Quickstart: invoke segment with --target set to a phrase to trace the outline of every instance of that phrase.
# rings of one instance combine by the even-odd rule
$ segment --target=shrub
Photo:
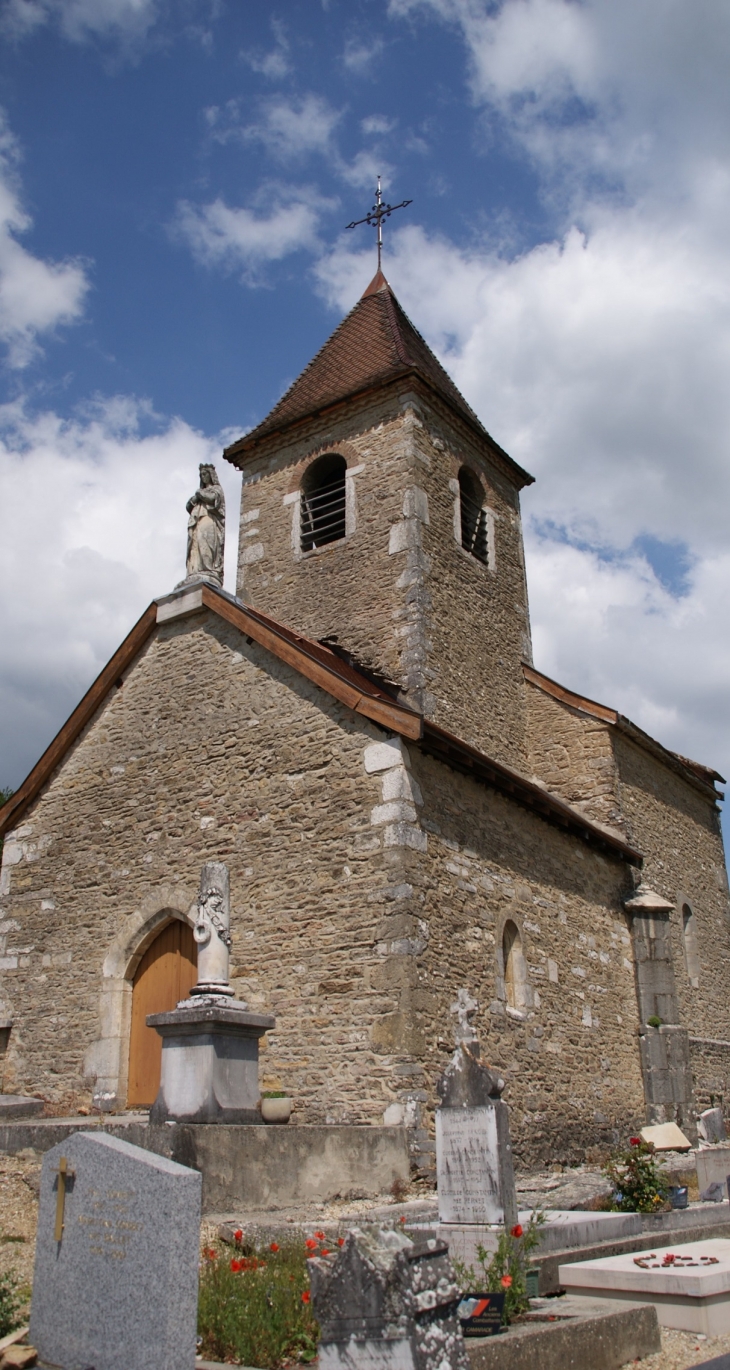
[[[526,1277],[530,1254],[540,1241],[540,1228],[546,1220],[542,1212],[534,1211],[526,1228],[518,1224],[500,1234],[496,1250],[490,1253],[480,1244],[476,1250],[481,1273],[455,1259],[452,1262],[465,1294],[503,1291],[505,1295],[503,1322],[507,1326],[511,1320],[529,1307],[526,1283]]]
[[[21,1325],[22,1320],[18,1315],[21,1308],[28,1301],[23,1295],[29,1291],[20,1289],[16,1275],[11,1270],[0,1274],[0,1337],[4,1337]]]
[[[661,1177],[655,1158],[655,1147],[639,1137],[631,1137],[628,1147],[614,1151],[602,1171],[613,1187],[611,1211],[652,1213],[658,1211],[666,1201],[668,1192],[665,1180]]]
[[[309,1281],[306,1262],[307,1255],[320,1254],[318,1241],[313,1243],[316,1250],[307,1251],[301,1243],[292,1241],[243,1251],[239,1243],[234,1256],[209,1247],[204,1254],[200,1275],[198,1326],[201,1355],[209,1360],[227,1361],[274,1370],[286,1361],[311,1361],[316,1355],[318,1328],[309,1306]]]

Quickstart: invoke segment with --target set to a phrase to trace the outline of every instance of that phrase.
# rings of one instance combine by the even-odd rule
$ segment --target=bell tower
[[[533,480],[491,438],[397,301],[380,270],[365,293],[267,417],[256,428],[226,449],[224,456],[241,470],[243,478],[237,592],[240,598],[305,635],[324,642],[392,687],[402,700],[489,755],[523,770],[526,764],[522,661],[532,657],[519,504],[519,490]]]

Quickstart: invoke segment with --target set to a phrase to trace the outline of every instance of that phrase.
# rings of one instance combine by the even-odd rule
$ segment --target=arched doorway
[[[166,925],[144,953],[134,976],[133,984],[127,1107],[150,1107],[154,1101],[159,1090],[162,1040],[158,1033],[146,1025],[146,1016],[152,1013],[168,1011],[188,995],[197,978],[197,955],[192,929],[187,923],[175,919]]]

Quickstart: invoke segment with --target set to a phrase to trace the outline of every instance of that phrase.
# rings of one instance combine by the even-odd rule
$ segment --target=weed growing
[[[487,1252],[481,1244],[477,1249],[479,1272],[454,1258],[452,1262],[464,1294],[476,1293],[505,1292],[503,1319],[505,1325],[529,1307],[526,1278],[530,1255],[540,1241],[540,1229],[546,1220],[543,1212],[535,1211],[525,1227],[519,1223],[500,1233],[496,1250]]]
[[[610,1207],[612,1211],[650,1213],[659,1211],[666,1203],[668,1191],[666,1178],[662,1176],[655,1158],[655,1150],[652,1144],[646,1142],[640,1137],[630,1137],[629,1146],[613,1152],[607,1163],[601,1169],[611,1184],[613,1192]]]
[[[242,1248],[243,1233],[238,1233],[235,1255],[212,1248],[206,1250],[201,1264],[198,1314],[199,1352],[206,1359],[235,1362],[268,1370],[276,1370],[283,1365],[311,1361],[317,1355],[318,1327],[310,1309],[307,1258],[326,1253],[319,1235],[304,1244],[299,1241],[276,1243],[264,1248]]]

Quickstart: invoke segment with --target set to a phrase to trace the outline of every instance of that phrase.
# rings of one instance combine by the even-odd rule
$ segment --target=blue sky
[[[246,5],[223,0],[0,0],[0,350],[0,494],[6,514],[0,561],[0,784],[17,784],[150,598],[169,589],[182,572],[185,503],[200,459],[216,459],[222,442],[260,420],[361,292],[375,269],[372,230],[343,228],[369,208],[378,171],[392,200],[414,200],[387,225],[385,269],[400,298],[495,437],[538,478],[523,503],[536,666],[614,707],[670,746],[728,772],[729,413],[730,11],[704,0],[469,0],[359,0]],[[219,464],[229,499],[229,563],[234,551],[237,476]]]

